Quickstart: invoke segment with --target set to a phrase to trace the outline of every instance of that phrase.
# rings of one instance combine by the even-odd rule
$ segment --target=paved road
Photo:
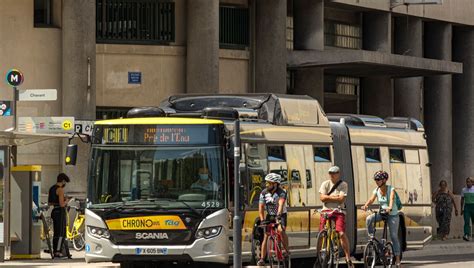
[[[457,267],[459,268],[470,267],[474,268],[474,242],[465,242],[461,240],[446,241],[448,242],[435,241],[420,251],[415,251],[405,252],[404,258],[403,267],[424,267],[428,268],[447,267]],[[43,268],[56,267],[70,267],[74,268],[83,267],[99,267],[103,268],[108,267],[120,267],[116,264],[109,263],[91,264],[85,264],[83,256],[84,252],[78,252],[72,251],[73,255],[73,260],[53,260],[49,259],[47,254],[42,255],[42,260],[8,261],[0,263],[0,267],[39,267]],[[309,262],[292,265],[292,267],[312,267],[312,261],[307,261]],[[362,267],[361,263],[357,263],[358,267]]]

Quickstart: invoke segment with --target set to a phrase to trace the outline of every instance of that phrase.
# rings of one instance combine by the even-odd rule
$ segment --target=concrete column
[[[256,92],[286,93],[286,66],[287,62],[286,35],[286,27],[287,5],[286,0],[258,0],[256,3],[256,68],[255,72],[256,84]]]
[[[394,93],[394,112],[396,116],[413,117],[423,122],[423,102],[422,98],[423,88],[423,77],[414,77],[412,78],[402,78],[393,80],[395,88]],[[423,24],[421,19],[409,16],[403,17],[395,18],[395,36],[394,51],[396,54],[419,57],[423,57]]]
[[[294,0],[293,5],[294,27],[294,50],[324,50],[324,0]]]
[[[307,95],[317,99],[321,106],[324,107],[324,70],[321,68],[306,68],[295,71],[295,83],[294,87],[295,91],[295,94],[302,95]]]
[[[387,76],[381,76],[379,77],[369,77],[361,79],[361,104],[361,113],[365,114],[378,116],[384,118],[389,116],[393,116],[393,84],[391,78]],[[367,12],[363,14],[363,32],[368,33],[363,35],[363,49],[367,50],[384,52],[385,53],[390,53],[391,49],[391,17],[390,13],[383,13]]]
[[[187,45],[186,80],[186,93],[218,93],[219,87],[219,0],[187,0]]]
[[[453,188],[456,193],[459,193],[461,189],[465,184],[465,179],[469,176],[474,176],[474,136],[471,134],[474,133],[474,55],[474,28],[455,27],[453,30],[453,61],[463,62],[463,74],[459,75],[453,75],[453,148],[456,148],[453,151]]]
[[[324,50],[324,0],[294,0],[293,5],[294,27],[294,46],[295,50]],[[295,71],[295,94],[302,95],[308,95],[318,100],[322,107],[324,107],[324,68],[303,68]]]
[[[363,50],[378,51],[387,53],[391,53],[391,13],[365,12],[363,15],[363,19],[362,32],[367,34],[363,34]]]
[[[451,188],[452,186],[452,155],[453,151],[452,144],[452,75],[439,75],[424,78],[424,123],[427,135],[427,140],[429,151],[430,162],[432,163],[431,170],[431,183],[433,188],[437,186],[440,180],[446,180]],[[451,61],[452,57],[452,29],[451,24],[434,22],[427,22],[424,28],[425,46],[425,57],[435,59]]]
[[[62,114],[65,116],[73,116],[77,119],[95,120],[96,102],[96,44],[95,33],[96,29],[95,20],[95,0],[64,0],[62,3]],[[79,145],[79,152],[77,166],[73,167],[63,167],[63,169],[72,179],[70,189],[73,191],[81,192],[85,194],[87,182],[88,151],[89,145],[82,143],[78,140],[73,141]],[[64,163],[63,157],[61,157],[60,162]]]
[[[364,114],[378,116],[382,118],[393,116],[394,111],[393,102],[393,87],[392,80],[388,77],[381,76],[381,77],[362,78],[361,81],[362,94],[361,99],[361,113]]]

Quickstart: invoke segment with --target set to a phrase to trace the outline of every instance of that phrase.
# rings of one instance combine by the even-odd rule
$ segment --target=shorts
[[[345,222],[345,214],[343,213],[338,212],[334,212],[333,211],[332,216],[335,222],[336,231],[340,233],[341,232],[345,232],[346,223]],[[321,216],[320,221],[320,230],[323,230],[325,226],[326,220],[323,216]]]
[[[287,223],[287,213],[285,213],[281,215],[281,221],[280,223],[283,229],[286,229]],[[272,223],[275,223],[276,221],[276,216],[274,215],[267,215],[266,217],[266,221],[268,221]]]

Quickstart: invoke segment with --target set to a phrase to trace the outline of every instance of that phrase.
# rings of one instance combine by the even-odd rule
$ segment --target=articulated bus
[[[241,155],[240,172],[243,196],[238,197],[243,203],[242,258],[245,263],[255,261],[255,254],[259,254],[259,241],[255,227],[258,216],[258,201],[260,192],[264,186],[263,177],[270,172],[280,173],[284,179],[283,186],[288,194],[288,233],[293,258],[308,258],[317,256],[315,247],[320,215],[316,211],[323,206],[319,198],[320,184],[327,179],[327,169],[335,164],[341,167],[342,177],[348,184],[346,231],[350,238],[352,252],[357,258],[367,240],[365,221],[367,214],[360,209],[376,187],[371,176],[378,170],[386,170],[390,175],[389,183],[395,186],[404,206],[400,214],[401,221],[399,234],[404,250],[422,248],[432,237],[431,220],[429,160],[423,126],[417,120],[406,118],[381,118],[356,115],[326,115],[316,100],[306,96],[263,94],[243,95],[190,95],[170,97],[157,108],[131,109],[128,118],[100,121],[95,123],[90,160],[86,217],[86,262],[114,261],[128,267],[137,262],[168,262],[225,266],[232,262],[233,163],[233,123],[236,117],[240,119]]]

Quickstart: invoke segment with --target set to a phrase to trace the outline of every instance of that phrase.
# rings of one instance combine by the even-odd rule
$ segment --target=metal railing
[[[175,3],[170,1],[150,0],[96,0],[96,43],[118,43],[141,44],[167,44],[175,41]]]

